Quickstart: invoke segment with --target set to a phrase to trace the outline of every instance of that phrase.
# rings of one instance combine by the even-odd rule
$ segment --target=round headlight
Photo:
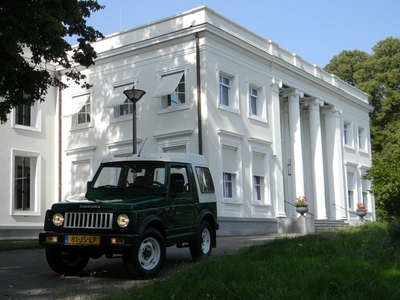
[[[117,222],[120,227],[124,227],[123,228],[128,226],[129,222],[130,221],[128,216],[125,214],[120,214],[117,219]]]
[[[61,214],[60,213],[56,213],[55,215],[54,213],[52,220],[54,225],[57,226],[61,226],[63,224],[64,220],[64,216]]]

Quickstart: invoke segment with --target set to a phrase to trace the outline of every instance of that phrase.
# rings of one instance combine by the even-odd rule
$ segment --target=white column
[[[325,194],[324,168],[323,161],[322,140],[321,135],[320,108],[325,103],[316,98],[308,100],[304,103],[309,107],[310,133],[310,141],[312,176],[312,188],[315,218],[318,219],[326,219],[327,217],[326,211]]]
[[[272,105],[271,123],[273,127],[273,142],[272,149],[273,147],[274,165],[274,170],[275,197],[276,200],[275,205],[275,213],[277,217],[286,217],[284,199],[284,186],[283,182],[284,178],[283,169],[283,165],[282,158],[283,160],[282,147],[282,136],[281,125],[280,110],[279,89],[282,85],[282,82],[279,82],[272,78],[271,83],[271,107]]]
[[[303,163],[302,145],[301,134],[301,125],[299,103],[300,97],[303,97],[304,94],[295,89],[288,94],[289,121],[289,125],[290,135],[292,146],[292,158],[291,160],[292,174],[294,181],[294,193],[295,197],[304,195],[304,186]],[[290,199],[294,202],[296,199]]]
[[[334,106],[331,105],[324,107],[326,135],[326,139],[327,179],[328,186],[326,187],[328,200],[327,203],[328,205],[327,210],[329,219],[346,219],[345,209],[345,200],[347,196],[345,192],[344,178],[343,147],[341,131],[342,131],[341,116],[342,110]]]

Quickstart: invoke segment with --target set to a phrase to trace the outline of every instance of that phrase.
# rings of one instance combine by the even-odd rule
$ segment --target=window
[[[17,150],[13,150],[12,162],[13,164],[13,172],[12,176],[13,180],[12,193],[12,209],[14,214],[27,214],[38,213],[38,202],[40,198],[39,190],[40,184],[40,154],[36,153]]]
[[[93,180],[93,187],[102,189],[107,188],[113,188],[117,187],[122,188],[141,188],[148,191],[145,192],[149,194],[149,186],[160,188],[159,184],[152,186],[152,182],[156,181],[162,185],[166,185],[166,166],[164,163],[152,162],[132,162],[130,163],[116,163],[104,164],[97,172]],[[173,171],[182,172],[181,175],[185,174],[187,183],[187,178],[186,173],[186,169],[178,168]]]
[[[15,108],[15,124],[21,125],[24,126],[31,126],[31,107],[32,106],[23,104],[16,107]]]
[[[236,198],[235,195],[234,191],[235,181],[235,174],[229,173],[225,173],[224,171],[223,176],[223,195],[225,199],[228,199],[233,200]]]
[[[203,193],[212,193],[215,191],[213,182],[211,174],[208,168],[202,167],[196,167],[196,173],[200,187],[200,191]]]
[[[174,73],[165,74],[161,75],[161,80],[157,89],[154,93],[152,97],[157,97],[161,98],[161,104],[163,110],[170,107],[178,107],[186,104],[186,84],[185,80],[186,80],[185,72],[176,72]]]
[[[91,95],[88,93],[84,94],[80,94],[72,97],[72,100],[68,101],[63,101],[63,117],[71,117],[73,129],[79,129],[89,127],[91,122]]]
[[[172,106],[182,104],[186,103],[185,102],[185,77],[183,74],[175,90],[170,94],[166,96],[168,98],[163,101],[167,100],[167,106]]]
[[[360,128],[359,126],[358,131],[358,146],[359,150],[365,151],[366,150],[365,147],[366,142],[365,141],[365,132],[364,128]]]
[[[190,192],[190,187],[189,183],[188,176],[187,168],[183,166],[171,166],[170,173],[170,187],[173,191],[177,186],[183,186],[186,192]]]
[[[223,195],[226,200],[232,200],[237,201],[236,188],[236,175],[238,171],[237,154],[237,148],[236,148],[227,145],[222,148],[223,162]]]
[[[353,127],[352,123],[348,122],[344,122],[343,127],[343,142],[345,146],[354,148],[353,147],[355,146],[354,141],[355,143],[355,137],[353,131]]]
[[[120,117],[122,116],[129,115],[133,113],[133,103],[129,99],[125,99],[125,101],[120,105],[115,107],[114,112],[114,117],[115,119]]]
[[[250,115],[254,115],[258,116],[259,114],[260,109],[258,108],[259,106],[258,90],[252,87],[249,87],[249,99]]]
[[[36,131],[40,131],[40,104],[36,102],[34,105],[22,104],[15,107],[14,109],[12,121],[12,126],[15,128],[30,130]]]
[[[253,178],[254,196],[254,200],[258,201],[262,201],[263,199],[262,193],[263,187],[262,189],[263,178],[260,176],[254,176]]]
[[[14,197],[14,210],[30,210],[31,204],[30,206],[31,196],[31,180],[30,176],[31,170],[31,163],[29,157],[16,156],[15,160]]]
[[[364,191],[362,193],[362,199],[364,204],[367,204],[368,202],[368,192]]]
[[[230,83],[230,78],[226,77],[227,76],[220,75],[219,78],[219,93],[220,101],[219,103],[226,106],[230,106],[231,104],[231,100],[230,99],[231,95],[230,88],[231,90]]]
[[[354,208],[354,192],[356,189],[356,185],[355,174],[352,170],[351,172],[347,172],[347,187],[348,193],[347,191],[348,197],[348,207],[350,208]]]
[[[346,122],[343,127],[343,131],[344,143],[345,145],[349,145],[349,131],[348,133],[349,128],[348,128],[349,126]]]
[[[265,164],[265,153],[253,152],[252,155],[252,160],[253,190],[253,200],[259,204],[261,203],[259,202],[265,203],[266,198],[265,193],[265,186],[264,188],[265,182],[266,167]]]
[[[83,124],[90,123],[90,98],[89,96],[87,100],[85,103],[82,107],[80,111],[78,113],[77,120],[77,124]]]
[[[133,106],[132,101],[130,101],[124,93],[124,91],[134,89],[137,84],[138,78],[130,78],[125,80],[116,82],[112,85],[111,90],[110,97],[106,101],[103,106],[103,108],[113,108],[113,118],[112,122],[124,121],[132,118],[133,110]]]
[[[349,208],[353,208],[353,191],[350,191],[349,189],[348,194],[348,204]]]
[[[235,74],[231,71],[224,69],[218,69],[217,67],[217,86],[218,90],[217,91],[217,104],[218,108],[236,113],[240,113],[239,106],[239,94],[238,81],[239,75]]]

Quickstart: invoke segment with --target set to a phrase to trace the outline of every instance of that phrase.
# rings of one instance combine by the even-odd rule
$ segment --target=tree
[[[67,69],[66,77],[85,87],[89,87],[84,76],[74,65],[88,67],[94,64],[96,53],[90,43],[104,36],[99,32],[86,24],[86,19],[90,17],[91,13],[104,8],[95,1],[65,0],[1,0],[0,6],[0,123],[6,123],[8,115],[14,107],[21,105],[32,105],[37,101],[44,101],[48,88],[52,86],[63,88],[67,87],[59,78],[53,77],[46,68],[46,63],[57,64]],[[73,48],[66,40],[69,36],[77,36],[78,46]],[[23,55],[31,57],[26,61]]]
[[[372,152],[372,168],[367,172],[366,179],[372,180],[372,192],[375,197],[378,215],[385,218],[400,217],[400,39],[390,37],[379,42],[372,48],[373,52],[371,55],[361,51],[344,51],[333,57],[329,64],[323,69],[336,75],[340,78],[370,95],[370,103],[373,107],[370,120]]]

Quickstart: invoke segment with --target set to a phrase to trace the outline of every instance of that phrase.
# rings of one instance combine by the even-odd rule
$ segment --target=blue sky
[[[107,7],[96,13],[88,20],[88,24],[99,30],[105,35],[145,24],[184,12],[199,6],[205,5],[242,26],[267,39],[272,40],[283,48],[299,55],[305,60],[321,67],[325,66],[333,56],[344,50],[361,50],[372,54],[371,48],[380,41],[390,36],[400,38],[400,0],[248,0],[244,1],[232,0],[174,0],[170,1],[160,0],[98,0],[99,3]]]

